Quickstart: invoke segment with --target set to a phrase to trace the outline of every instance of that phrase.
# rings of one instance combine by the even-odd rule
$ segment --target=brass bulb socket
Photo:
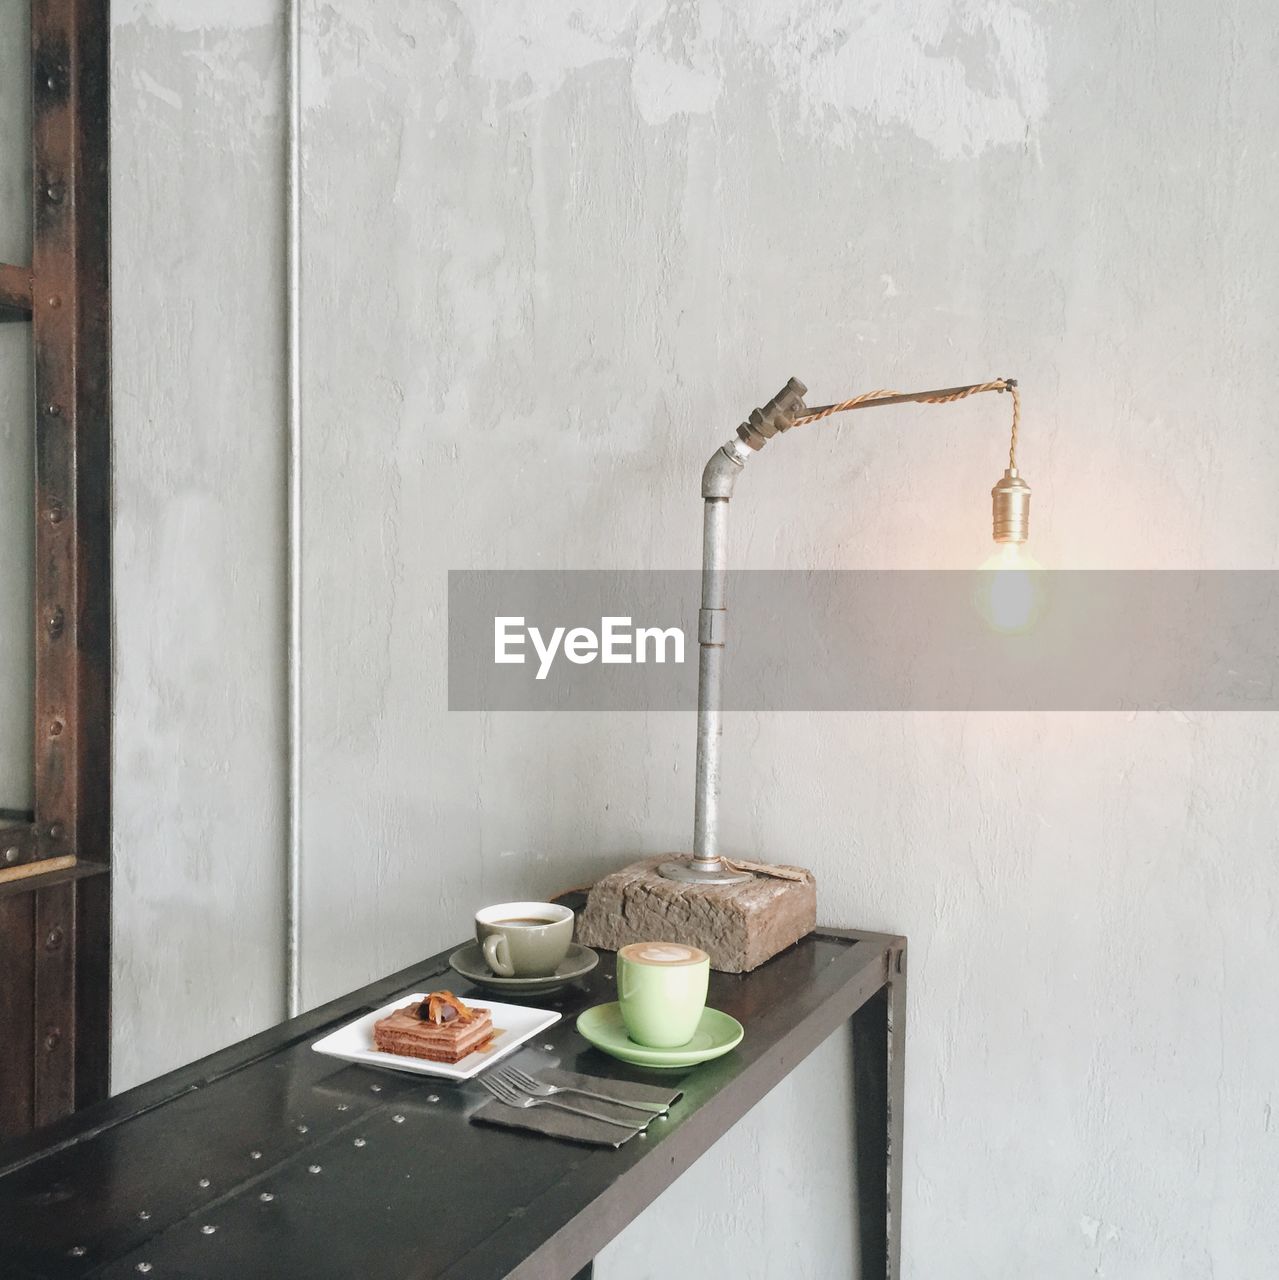
[[[1020,476],[1016,468],[1009,467],[992,490],[993,536],[996,543],[1025,543],[1028,538],[1031,489]]]

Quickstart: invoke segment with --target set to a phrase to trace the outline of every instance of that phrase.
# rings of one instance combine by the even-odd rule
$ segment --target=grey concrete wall
[[[282,41],[275,4],[225,6],[239,20],[212,30],[189,24],[192,5],[114,4],[112,163],[115,460],[116,808],[114,1080],[121,1087],[249,1034],[281,1017],[283,984],[285,567],[283,384],[284,365]]]
[[[693,729],[687,716],[451,716],[445,711],[444,584],[449,567],[695,567],[700,464],[740,415],[794,372],[824,397],[1014,373],[1026,386],[1023,466],[1036,488],[1036,555],[1056,567],[1276,567],[1276,368],[1264,345],[1279,318],[1273,14],[1265,0],[1079,7],[929,0],[879,7],[832,3],[372,4],[305,6],[304,990],[313,1003],[459,937],[476,902],[556,891],[634,856],[687,844]],[[910,1277],[1265,1277],[1278,1247],[1273,933],[1278,907],[1274,718],[1168,712],[1142,715],[735,715],[727,728],[725,841],[730,850],[814,866],[824,921],[905,931],[912,939],[905,1268]],[[115,5],[115,249],[119,638],[116,1080],[123,1087],[279,1016],[283,761],[280,5],[239,0],[203,29],[177,0]],[[948,409],[899,410],[788,440],[753,467],[739,490],[736,562],[747,567],[972,567],[987,554],[987,492],[1002,463],[1004,405],[983,400]],[[843,1063],[835,1044],[605,1253],[602,1276],[671,1274],[653,1242],[685,1233],[710,1245],[709,1276],[823,1275],[784,1246],[798,1221],[821,1232],[843,1212],[837,1146],[819,1147],[814,1118],[837,1099]]]

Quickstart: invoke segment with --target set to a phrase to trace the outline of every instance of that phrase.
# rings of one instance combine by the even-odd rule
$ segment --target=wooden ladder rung
[[[18,311],[29,316],[32,309],[32,273],[30,268],[0,263],[0,307]]]

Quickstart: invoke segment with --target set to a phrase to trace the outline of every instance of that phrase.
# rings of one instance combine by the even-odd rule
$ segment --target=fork
[[[519,1091],[507,1081],[498,1077],[481,1076],[478,1081],[486,1090],[500,1101],[512,1107],[523,1109],[541,1105],[548,1105],[595,1120],[631,1130],[643,1129],[647,1122],[636,1124],[610,1117],[551,1098],[539,1098]]]
[[[653,1114],[665,1114],[669,1109],[668,1104],[624,1101],[610,1096],[571,1086],[556,1086],[542,1081],[514,1066],[502,1067],[494,1074],[508,1081],[518,1090],[536,1097],[547,1098],[566,1093],[578,1095]]]

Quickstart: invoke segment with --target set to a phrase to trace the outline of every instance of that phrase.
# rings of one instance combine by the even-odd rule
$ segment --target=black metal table
[[[747,1036],[735,1052],[685,1073],[651,1072],[627,1066],[595,1051],[574,1030],[577,1012],[615,996],[610,952],[583,984],[529,1003],[562,1009],[564,1019],[537,1038],[567,1069],[614,1077],[678,1082],[685,1092],[669,1117],[618,1150],[581,1147],[529,1134],[470,1124],[466,1116],[487,1097],[476,1083],[463,1084],[344,1064],[309,1049],[322,1031],[409,991],[445,985],[463,995],[471,988],[448,969],[446,952],[0,1149],[0,1275],[6,1280],[135,1280],[140,1273],[161,1280],[330,1280],[478,1280],[589,1275],[592,1257],[826,1038],[851,1020],[855,1103],[852,1151],[859,1247],[850,1269],[864,1277],[898,1277],[906,940],[887,935],[821,929],[749,975],[712,974],[709,1002],[742,1020]]]

